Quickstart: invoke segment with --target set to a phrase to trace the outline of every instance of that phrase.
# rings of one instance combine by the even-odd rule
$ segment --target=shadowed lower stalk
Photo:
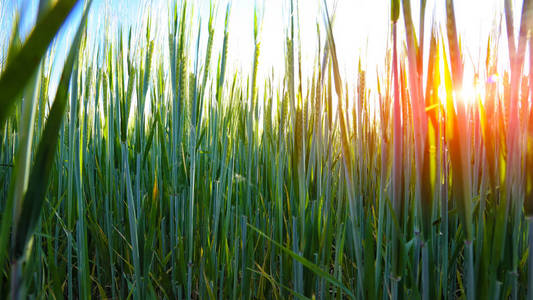
[[[402,163],[403,159],[402,130],[401,115],[398,64],[397,35],[397,22],[399,15],[399,6],[400,4],[398,0],[392,0],[392,12],[391,16],[392,24],[392,45],[393,49],[392,58],[392,84],[394,93],[393,97],[392,114],[392,139],[393,143],[392,172],[391,176],[392,180],[392,200],[393,212],[397,220],[402,220],[402,214],[403,201],[402,190]],[[392,275],[391,282],[392,286],[391,295],[392,299],[398,299],[398,286],[401,279],[400,255],[399,235],[402,229],[393,225],[391,242],[392,244],[392,259],[391,263],[392,267]]]
[[[533,274],[533,200],[533,110],[530,110],[527,123],[526,132],[526,142],[525,165],[526,163],[525,186],[524,213],[526,217],[529,229],[528,234],[528,246],[529,250],[528,259],[528,286],[530,287],[528,291],[528,300],[533,300]],[[529,37],[530,70],[533,68],[533,37]],[[529,88],[530,99],[533,99],[533,72],[530,71],[529,80]]]
[[[354,182],[352,178],[352,167],[351,152],[348,145],[348,135],[342,107],[343,100],[342,85],[342,81],[340,75],[332,29],[331,21],[325,2],[325,21],[328,34],[328,38],[327,39],[330,51],[330,57],[332,62],[336,94],[339,100],[338,113],[339,121],[341,130],[340,134],[342,154],[342,158],[344,166],[344,170],[347,186],[348,199],[350,215],[355,226],[352,231],[355,250],[355,261],[358,266],[357,271],[358,275],[357,280],[359,290],[359,294],[363,292],[363,280],[364,276],[363,269],[363,259],[362,259],[360,223],[362,221],[357,218],[360,207],[359,203],[354,198],[355,194]]]
[[[464,103],[465,99],[460,95],[456,97],[459,104],[456,111],[453,105],[451,95],[447,99],[447,110],[449,127],[447,131],[449,141],[450,155],[455,193],[465,233],[465,272],[466,284],[465,288],[468,299],[475,299],[475,285],[473,247],[473,234],[471,192],[470,163],[470,142],[466,134],[462,134],[462,128],[468,128],[467,112]],[[447,26],[447,32],[450,56],[451,75],[446,76],[447,80],[446,87],[448,93],[452,93],[452,91],[461,91],[463,84],[463,68],[457,35],[453,0],[446,0]],[[450,72],[445,59],[445,71],[447,75]]]
[[[422,279],[422,299],[429,299],[430,286],[429,275],[429,265],[428,248],[431,241],[431,219],[433,204],[433,193],[432,189],[433,185],[430,166],[434,158],[430,152],[430,148],[435,146],[433,137],[428,130],[428,114],[426,106],[429,99],[424,99],[423,92],[423,46],[425,1],[421,1],[420,32],[418,33],[420,37],[420,45],[418,45],[414,29],[411,13],[411,7],[410,0],[403,0],[402,3],[406,33],[407,49],[407,55],[409,67],[409,79],[411,112],[413,116],[414,149],[416,170],[415,193],[415,207],[414,211],[415,225],[414,223],[415,237],[420,240],[416,242],[416,249],[421,248],[422,256]],[[418,264],[419,251],[415,249],[415,269]],[[428,76],[432,76],[432,70],[428,68]]]
[[[528,254],[528,271],[529,269],[528,276],[528,288],[529,286],[527,297],[528,300],[532,300],[533,298],[533,288],[531,288],[533,285],[533,254],[529,253],[531,254]],[[533,249],[533,216],[532,218],[531,216],[527,218],[527,221],[529,229],[528,242],[528,247],[529,249]]]
[[[509,101],[509,111],[507,117],[508,123],[506,140],[508,161],[506,165],[506,187],[507,207],[506,209],[512,217],[511,221],[513,240],[517,241],[518,235],[520,218],[522,205],[521,188],[520,169],[522,153],[520,145],[521,135],[519,131],[519,96],[521,79],[527,41],[527,36],[533,22],[531,20],[533,15],[528,10],[533,7],[533,1],[529,0],[523,0],[522,10],[518,41],[518,47],[516,47],[514,35],[512,8],[510,1],[505,1],[505,13],[507,28],[511,76]],[[512,251],[513,260],[512,261],[513,273],[517,274],[518,256],[518,243],[514,241]],[[518,287],[518,279],[516,275],[512,277],[513,285],[512,295],[513,299],[517,299]]]

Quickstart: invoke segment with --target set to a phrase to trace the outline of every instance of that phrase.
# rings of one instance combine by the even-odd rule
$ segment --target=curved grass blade
[[[20,258],[28,241],[32,235],[41,213],[41,209],[43,204],[55,155],[58,139],[58,134],[61,124],[63,115],[66,108],[68,88],[74,63],[78,56],[78,50],[86,24],[88,14],[92,1],[90,0],[87,5],[66,61],[63,70],[54,102],[52,107],[39,144],[34,164],[31,171],[29,180],[28,189],[25,195],[21,211],[21,215],[15,229],[16,234],[15,243],[12,247],[14,260]]]
[[[252,225],[248,223],[247,226],[258,233],[260,235],[268,240],[278,247],[286,253],[319,276],[323,278],[332,284],[342,289],[350,298],[354,299],[355,297],[351,290],[346,287],[343,283],[339,281],[328,273],[323,270],[318,266],[305,258],[297,254],[288,248],[277,242],[272,239],[265,234],[257,228]]]
[[[29,81],[32,75],[36,70],[42,58],[46,52],[52,40],[59,30],[67,17],[74,7],[76,0],[65,0],[59,2],[47,13],[40,18],[24,45],[12,60],[8,62],[5,70],[0,78],[0,89],[2,92],[0,99],[0,107],[3,107],[0,111],[0,130],[3,129],[5,122],[9,115],[12,108],[16,102],[16,98]]]

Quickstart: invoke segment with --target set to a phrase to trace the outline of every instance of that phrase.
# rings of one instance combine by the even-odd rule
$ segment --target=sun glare
[[[479,98],[483,99],[482,98],[482,89],[478,82],[465,86],[459,91],[457,99],[458,101],[462,101],[467,105],[475,105]]]

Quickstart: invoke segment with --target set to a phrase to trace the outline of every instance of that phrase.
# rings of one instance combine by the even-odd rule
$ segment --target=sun
[[[474,105],[478,102],[478,100],[483,99],[482,94],[483,94],[483,90],[479,83],[477,81],[473,83],[466,85],[461,88],[457,94],[457,100],[460,101],[469,106]]]
[[[478,104],[478,102],[484,103],[484,87],[475,81],[474,83],[468,84],[464,86],[457,91],[453,91],[455,105],[461,103],[467,106],[474,106]],[[440,101],[441,105],[446,106],[447,93],[445,85],[441,85],[438,89],[438,97]]]

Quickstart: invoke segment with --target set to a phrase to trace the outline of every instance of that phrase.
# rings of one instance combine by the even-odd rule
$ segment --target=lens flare
[[[487,80],[487,83],[496,83],[499,81],[499,77],[498,74],[493,74],[489,76]]]

